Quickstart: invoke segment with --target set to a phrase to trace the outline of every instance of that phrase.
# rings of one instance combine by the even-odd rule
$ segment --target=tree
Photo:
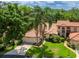
[[[43,45],[42,47],[33,47],[26,52],[26,56],[30,57],[39,58],[52,58],[53,56],[53,52],[50,50],[49,50],[47,46]]]
[[[40,34],[40,35],[42,34],[41,30],[44,30],[42,29],[43,27],[42,26],[43,26],[44,22],[43,22],[43,18],[42,17],[43,17],[43,10],[39,6],[35,6],[33,10],[34,19],[35,19],[33,23],[33,27],[34,27],[34,29],[36,30],[37,42],[38,42],[39,38],[38,38],[38,34]],[[41,30],[40,29],[41,29]],[[40,33],[39,33],[40,32]]]
[[[26,32],[28,31],[28,27],[30,26],[28,24],[29,24],[29,21],[28,18],[25,18],[25,16],[27,17],[27,15],[21,14],[21,12],[25,12],[24,10],[20,10],[17,4],[8,4],[6,5],[6,8],[2,8],[0,9],[0,17],[1,19],[0,19],[0,24],[1,26],[0,26],[0,36],[2,38],[3,41],[3,43],[6,48],[6,45],[11,44],[13,42],[14,45],[15,45],[15,42],[16,40],[22,40],[22,38]],[[4,36],[5,33],[5,36]],[[25,20],[25,19],[27,19]]]
[[[41,38],[41,43],[44,39],[44,36],[46,27],[47,27],[46,23],[49,22],[47,23],[52,24],[52,19],[51,21],[50,13],[49,15],[47,11],[49,10],[46,10],[38,6],[35,6],[32,13],[33,13],[34,19],[35,19],[33,23],[34,26],[33,26],[36,31],[37,41],[38,43],[39,37],[38,39],[38,34],[40,34]],[[50,18],[50,22],[49,20]]]

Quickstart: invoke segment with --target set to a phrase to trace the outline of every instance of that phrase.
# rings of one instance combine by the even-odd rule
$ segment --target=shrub
[[[60,36],[60,41],[63,42],[65,41],[65,38],[61,37]]]
[[[52,50],[48,49],[48,47],[44,45],[41,47],[34,47],[34,46],[26,52],[26,56],[29,57],[40,58],[44,58],[42,57],[46,58],[50,58],[53,57],[53,53]]]
[[[70,43],[71,42],[67,42],[68,47],[69,47],[73,49],[75,49],[75,45]]]
[[[6,47],[5,51],[9,51],[13,49],[13,46],[7,46],[7,49]]]
[[[0,44],[0,51],[4,51],[5,49],[4,45],[2,44]]]
[[[4,43],[2,42],[2,38],[0,38],[0,44]]]
[[[75,45],[73,43],[71,47],[74,49],[75,49]]]
[[[52,36],[48,36],[50,37],[45,40],[55,43],[65,42],[64,41],[66,40],[64,38],[57,35],[50,35]]]
[[[20,45],[22,42],[22,40],[15,40],[15,44],[18,45]]]
[[[65,58],[63,56],[59,56],[59,58]]]

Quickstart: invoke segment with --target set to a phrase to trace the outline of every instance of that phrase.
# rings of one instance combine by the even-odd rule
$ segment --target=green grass
[[[51,49],[54,53],[54,57],[58,57],[69,58],[75,58],[76,56],[76,54],[71,51],[64,46],[64,43],[56,43],[46,42],[44,45],[48,46],[48,49]]]

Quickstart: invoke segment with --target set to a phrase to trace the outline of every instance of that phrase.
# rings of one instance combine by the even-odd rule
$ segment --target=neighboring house
[[[79,45],[79,22],[75,22],[65,21],[57,21],[57,26],[58,30],[57,28],[58,34],[58,35],[62,36],[66,38],[68,37],[68,39],[69,39],[71,44],[75,44],[75,46]]]
[[[58,29],[58,34],[61,36],[65,37],[65,38],[69,36],[70,33],[75,32],[79,32],[79,22],[75,22],[65,21],[57,21],[57,29],[58,27],[57,31]]]

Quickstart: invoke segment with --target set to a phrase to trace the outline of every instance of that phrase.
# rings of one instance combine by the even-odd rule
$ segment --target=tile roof
[[[51,34],[57,34],[57,28],[56,23],[53,23],[50,28],[50,29],[47,30],[46,33]]]
[[[57,26],[79,26],[79,22],[71,22],[67,20],[68,21],[63,21],[59,20],[61,21],[57,21]]]
[[[69,34],[69,39],[76,41],[79,41],[79,32],[73,32]]]
[[[47,34],[57,34],[58,32],[57,32],[57,26],[79,26],[79,22],[70,22],[70,21],[57,21],[57,23],[54,23],[51,26],[49,30],[49,24],[48,23],[46,23],[47,27],[46,26],[45,33],[47,33]],[[35,33],[36,31],[33,29],[25,33],[25,35],[26,37],[36,37],[36,33]],[[73,33],[73,34],[70,33],[70,37],[72,37],[78,33]],[[40,33],[38,34],[38,37],[40,37]],[[58,25],[56,26],[56,25]]]
[[[36,31],[33,29],[25,33],[25,37],[36,37]],[[40,37],[40,34],[38,34],[38,37]]]
[[[50,24],[46,23],[47,26],[45,30],[45,33],[50,34],[57,34],[57,28],[56,23],[53,23],[50,28],[49,30],[49,25]],[[25,33],[25,37],[36,37],[36,33],[34,32],[37,32],[33,29]],[[40,37],[40,33],[38,33],[38,37]]]

